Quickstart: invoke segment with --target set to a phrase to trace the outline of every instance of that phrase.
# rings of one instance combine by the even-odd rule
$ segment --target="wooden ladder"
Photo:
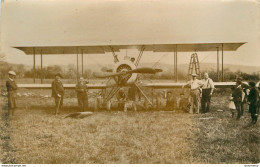
[[[196,73],[201,79],[201,74],[200,69],[198,57],[197,53],[193,53],[191,56],[191,57],[188,70],[188,77],[192,76],[191,75],[191,74]]]

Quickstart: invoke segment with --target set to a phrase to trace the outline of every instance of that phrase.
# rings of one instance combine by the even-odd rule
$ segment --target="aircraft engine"
[[[122,73],[132,70],[136,69],[136,68],[135,64],[130,61],[124,60],[122,61],[121,61],[115,64],[115,66],[113,70],[113,72],[118,73]],[[135,82],[137,78],[137,73],[128,73],[130,74],[123,75],[119,77],[119,82],[117,83],[122,84],[130,84]]]

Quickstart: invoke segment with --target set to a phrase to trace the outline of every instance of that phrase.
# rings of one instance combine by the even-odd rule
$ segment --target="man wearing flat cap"
[[[192,74],[192,78],[191,81],[190,81],[185,85],[183,85],[183,88],[188,85],[189,85],[191,90],[190,91],[190,96],[191,102],[190,113],[194,113],[194,109],[196,114],[199,114],[200,104],[200,87],[203,86],[203,82],[197,79],[197,74]]]
[[[62,108],[63,104],[63,99],[65,90],[64,89],[63,84],[61,80],[62,76],[59,73],[55,75],[55,78],[53,82],[52,83],[52,98],[53,96],[55,100],[56,110],[56,114],[58,114],[59,110]]]
[[[8,100],[8,111],[11,112],[12,115],[14,115],[14,111],[16,107],[16,94],[17,86],[15,81],[14,80],[14,79],[16,75],[17,74],[13,71],[9,71],[8,73],[8,77],[9,76],[7,81],[6,82],[7,93],[9,94],[7,94]]]

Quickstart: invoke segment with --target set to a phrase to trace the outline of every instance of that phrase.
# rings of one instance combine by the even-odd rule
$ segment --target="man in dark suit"
[[[56,116],[61,108],[62,108],[63,104],[63,100],[65,89],[64,91],[63,83],[61,81],[61,77],[62,79],[61,73],[60,75],[59,73],[55,75],[55,79],[52,83],[52,97],[54,97],[56,106]]]
[[[16,107],[16,94],[17,86],[15,81],[14,80],[14,79],[16,75],[17,74],[13,71],[9,71],[8,73],[9,77],[7,81],[6,82],[7,93],[9,94],[7,94],[8,100],[8,111],[11,112],[12,115],[14,115],[14,111]]]
[[[257,121],[258,116],[257,113],[257,109],[259,93],[256,87],[254,86],[257,85],[253,82],[249,82],[250,88],[251,86],[250,92],[248,96],[248,102],[250,103],[249,106],[249,111],[251,114],[252,124],[255,124]]]

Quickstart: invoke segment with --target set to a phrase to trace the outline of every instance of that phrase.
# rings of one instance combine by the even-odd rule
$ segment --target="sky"
[[[224,62],[227,64],[234,64],[254,66],[260,66],[259,48],[260,44],[259,32],[260,28],[259,17],[259,5],[257,1],[249,0],[139,0],[43,0],[5,0],[1,4],[1,52],[5,54],[7,62],[32,65],[32,56],[26,55],[22,52],[11,47],[16,46],[37,46],[41,45],[46,46],[57,45],[83,45],[94,44],[98,45],[107,44],[131,44],[154,43],[204,43],[211,42],[215,43],[230,42],[247,42],[236,51],[224,53]],[[76,55],[45,55],[43,59],[44,65],[65,64],[76,63]],[[162,53],[144,52],[141,62],[155,62],[161,59],[159,62],[173,64],[173,53]],[[89,55],[84,57],[84,64],[92,63],[106,64],[109,62],[113,63],[113,58],[110,52],[104,55]],[[207,52],[203,53],[198,53],[200,61],[210,63],[216,63],[216,52]],[[138,50],[122,50],[119,54],[120,60],[126,55],[137,57]],[[190,53],[178,53],[178,63],[189,63]],[[38,54],[36,60],[37,65],[40,65],[40,59]]]

